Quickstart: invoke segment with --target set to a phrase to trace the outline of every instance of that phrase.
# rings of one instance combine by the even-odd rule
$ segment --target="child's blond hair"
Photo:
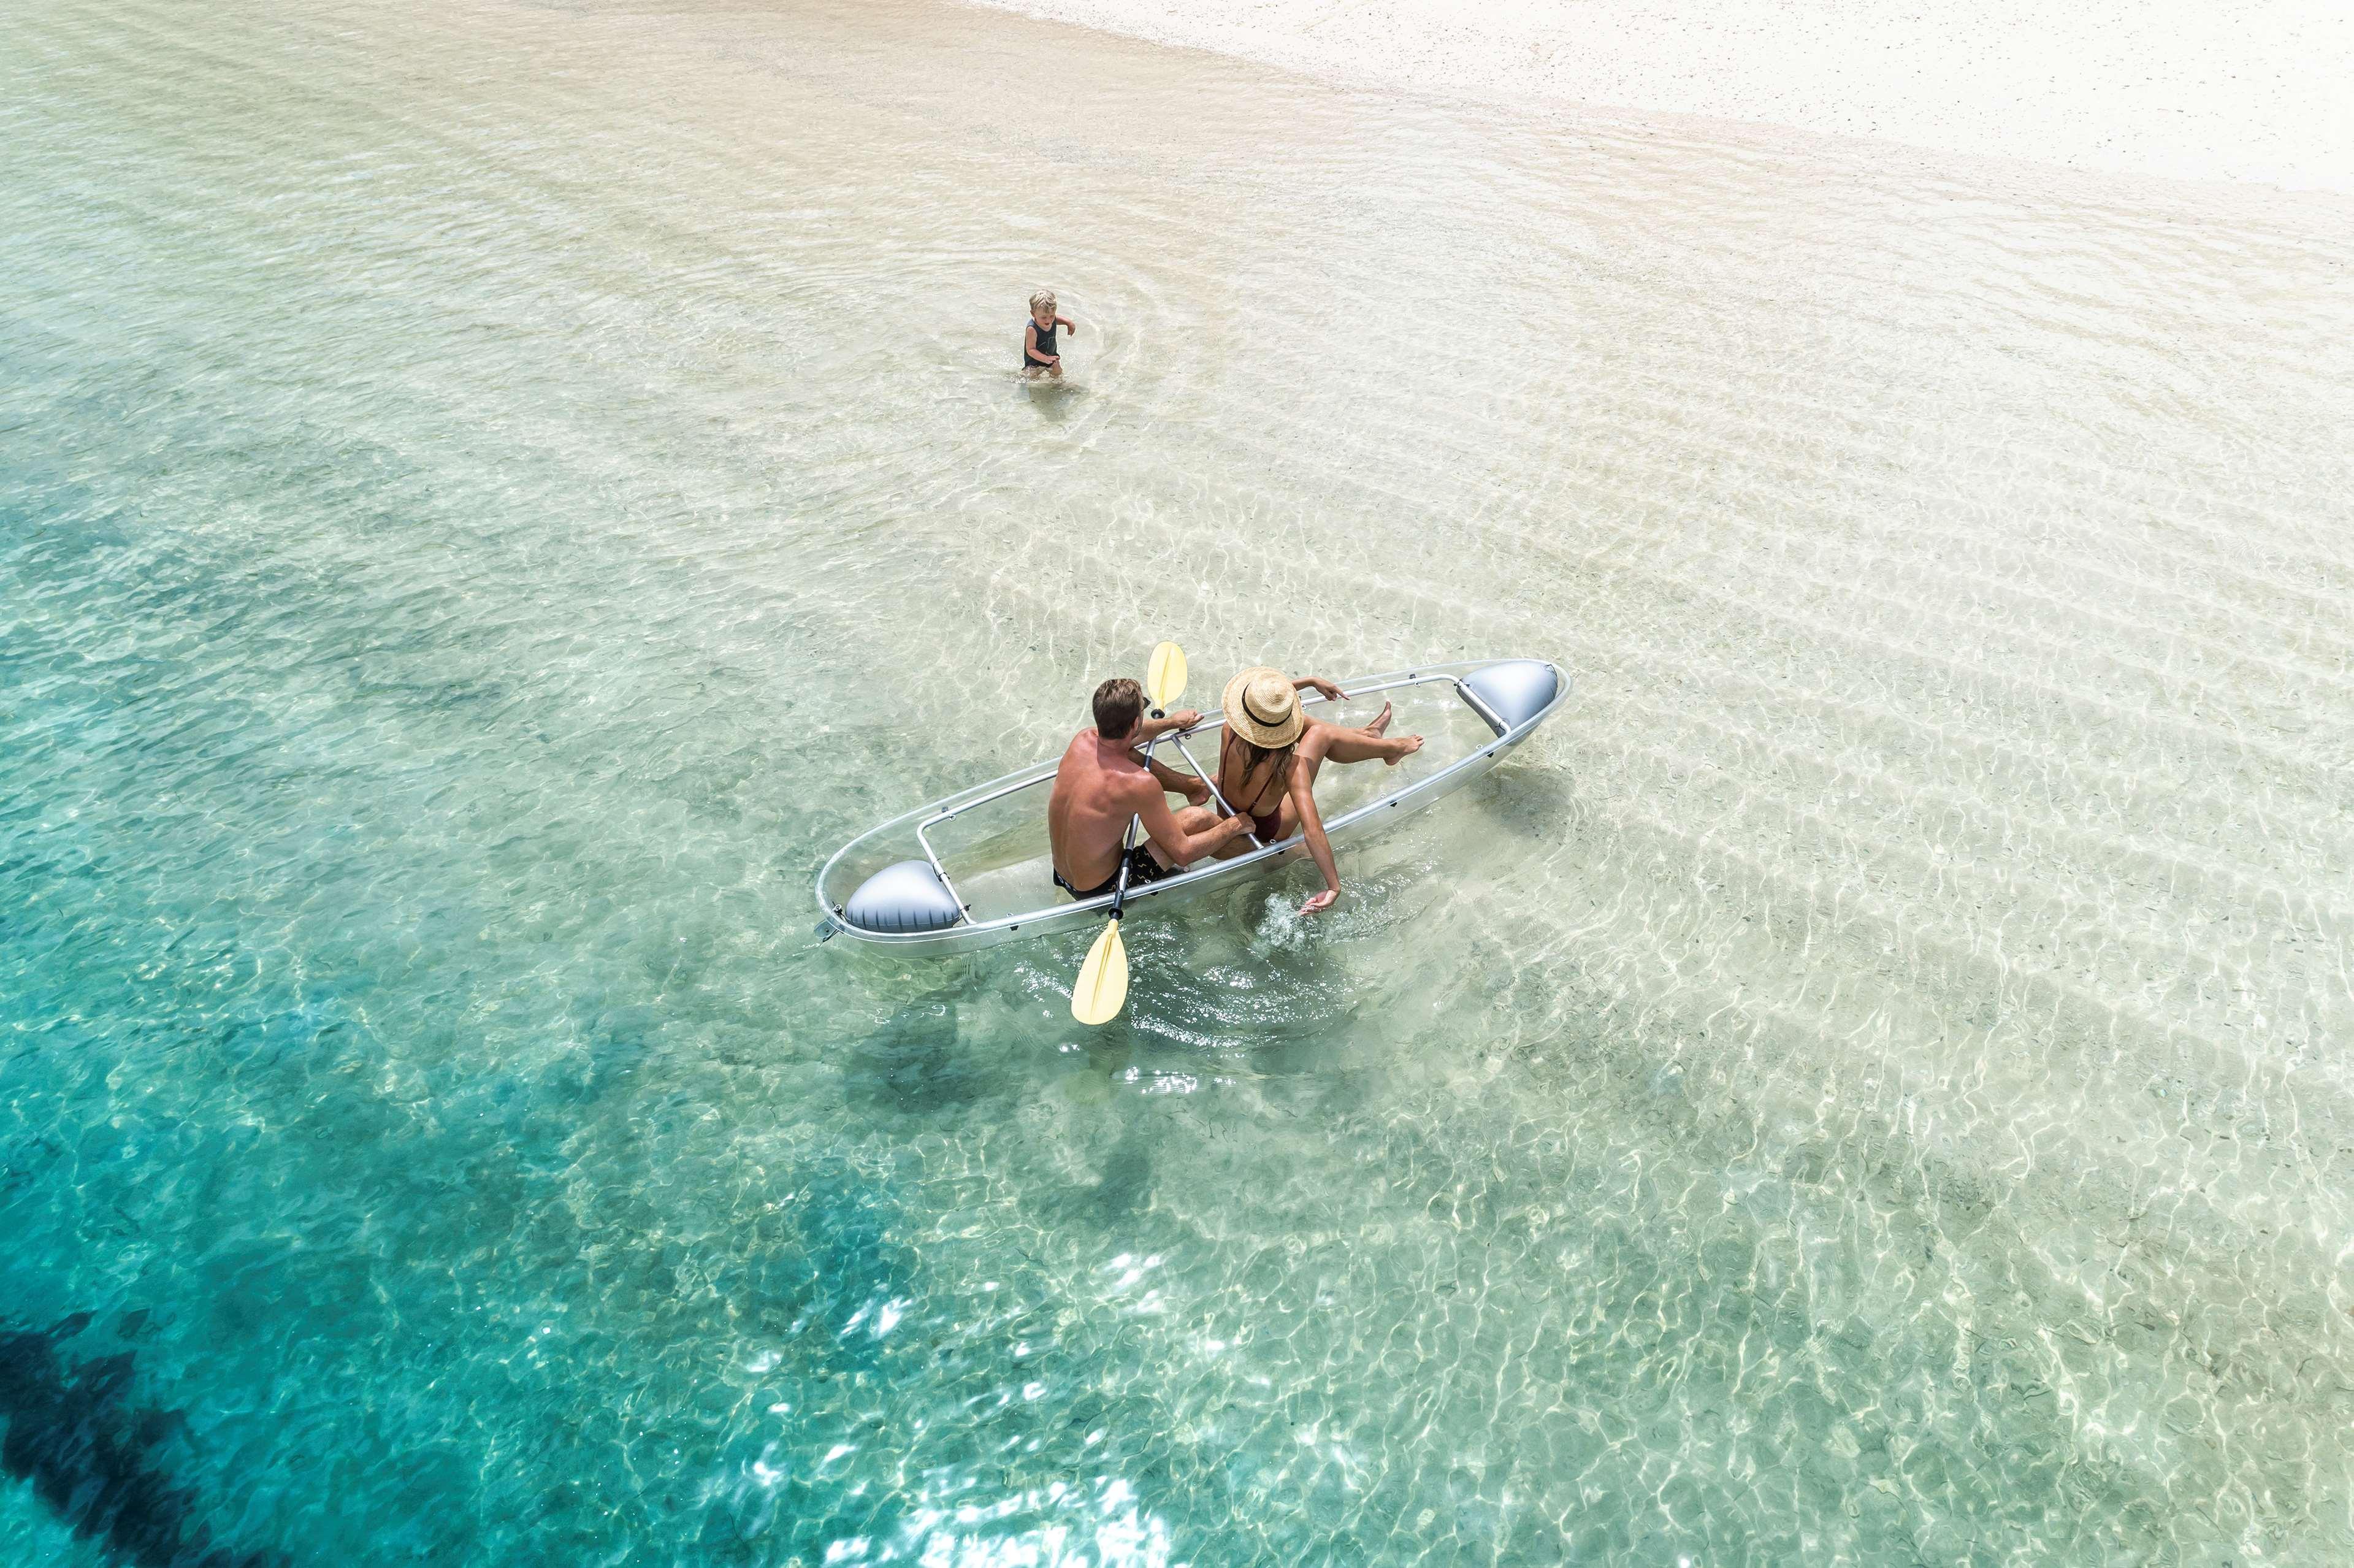
[[[1033,314],[1042,310],[1052,313],[1057,304],[1055,293],[1050,290],[1041,290],[1033,293],[1029,302]]]

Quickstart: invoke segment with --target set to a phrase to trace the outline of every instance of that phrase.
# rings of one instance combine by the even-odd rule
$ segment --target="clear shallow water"
[[[17,7],[0,69],[0,1174],[4,1549],[16,1562],[151,1561],[203,1531],[213,1563],[1407,1562],[2337,1563],[2354,1547],[2349,766],[2354,766],[2353,315],[2345,206],[1416,109],[1083,34],[930,6],[636,10],[425,5]],[[1097,680],[1181,636],[1203,689],[1259,656],[1328,673],[1525,651],[1577,669],[1578,700],[1506,769],[1345,864],[1352,897],[1312,929],[1288,917],[1308,873],[1140,926],[1128,1026],[1084,1037],[1065,1012],[1083,940],[914,966],[812,944],[808,877],[832,844],[882,816],[1051,749]],[[1010,377],[1023,295],[1045,282],[1080,323],[1070,388],[1031,393]],[[113,1537],[73,1542],[58,1511],[106,1478]]]

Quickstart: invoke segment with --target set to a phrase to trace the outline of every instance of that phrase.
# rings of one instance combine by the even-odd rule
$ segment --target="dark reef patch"
[[[77,1314],[43,1331],[0,1326],[0,1468],[29,1484],[36,1497],[83,1539],[99,1541],[137,1568],[281,1568],[281,1559],[264,1553],[239,1554],[214,1547],[200,1523],[197,1494],[171,1481],[157,1451],[186,1428],[179,1414],[138,1408],[131,1398],[132,1354],[117,1353],[69,1363],[59,1348],[89,1327],[88,1314]]]

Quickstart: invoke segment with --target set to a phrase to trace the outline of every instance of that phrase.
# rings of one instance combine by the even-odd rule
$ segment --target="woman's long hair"
[[[1229,730],[1230,736],[1240,747],[1245,762],[1241,777],[1246,781],[1269,758],[1288,758],[1298,747],[1298,737],[1281,747],[1269,748],[1260,747],[1241,734]],[[1269,772],[1270,779],[1281,776],[1283,769],[1280,766]]]

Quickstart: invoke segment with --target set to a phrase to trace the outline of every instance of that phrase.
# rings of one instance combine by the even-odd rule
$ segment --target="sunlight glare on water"
[[[948,5],[69,1],[12,7],[0,69],[0,1556],[27,1563],[2343,1563],[2354,1551],[2354,1113],[2343,1047],[2354,1032],[2354,323],[2345,202],[1364,97],[1232,62]],[[1332,675],[1507,653],[1560,660],[1574,699],[1496,774],[1343,860],[1343,902],[1303,922],[1304,866],[1130,921],[1128,1015],[1086,1033],[1066,1005],[1087,935],[927,960],[814,942],[811,877],[852,833],[1059,747],[1089,689],[1182,640],[1202,706],[1246,662]],[[1025,298],[1045,284],[1079,324],[1063,387],[1014,376]]]

